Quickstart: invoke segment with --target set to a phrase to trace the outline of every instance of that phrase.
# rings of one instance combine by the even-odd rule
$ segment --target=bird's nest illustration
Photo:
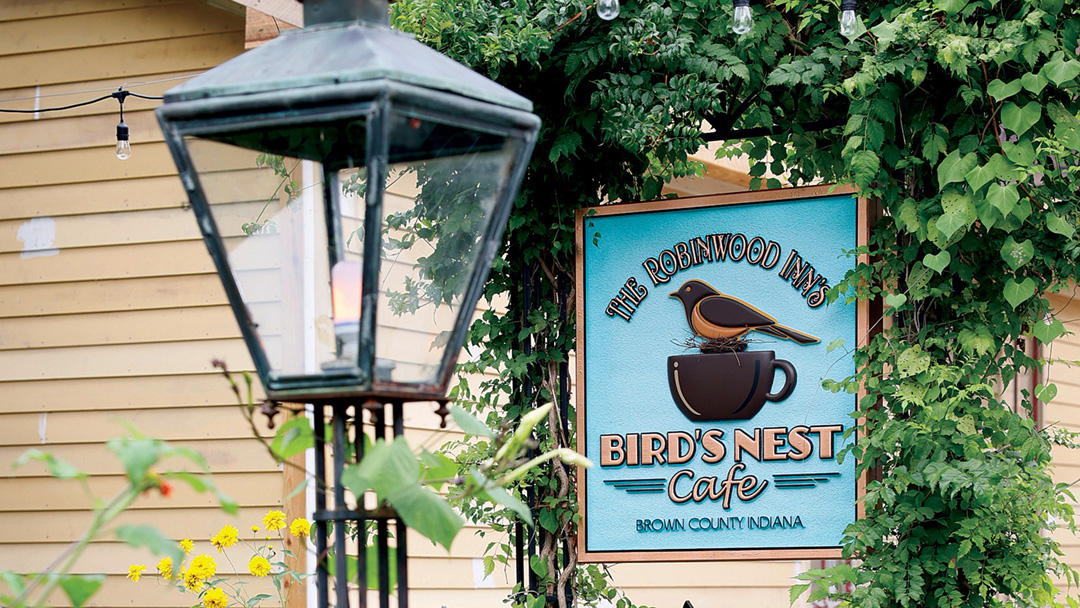
[[[728,337],[706,338],[696,335],[692,335],[681,342],[676,340],[675,343],[687,349],[698,349],[702,354],[723,353],[735,353],[744,352],[752,341],[742,337]]]

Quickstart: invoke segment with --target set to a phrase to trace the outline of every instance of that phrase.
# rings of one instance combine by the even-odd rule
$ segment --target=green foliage
[[[709,0],[625,1],[619,19],[603,23],[585,2],[542,0],[511,2],[403,0],[393,5],[394,24],[533,100],[545,126],[509,223],[506,248],[485,290],[488,299],[509,294],[509,314],[485,313],[470,329],[470,344],[479,348],[464,369],[491,374],[475,393],[462,383],[453,394],[494,428],[512,424],[532,406],[557,395],[557,369],[572,348],[573,217],[582,206],[659,197],[663,181],[702,171],[686,157],[702,146],[702,120],[718,129],[773,128],[772,136],[725,140],[720,154],[750,158],[751,187],[779,186],[778,174],[794,185],[818,180],[854,183],[883,210],[860,262],[829,298],[882,298],[894,320],[887,330],[859,339],[857,375],[824,383],[833,390],[866,390],[859,405],[865,439],[844,455],[860,459],[860,470],[875,473],[866,498],[867,516],[849,528],[844,551],[862,564],[805,574],[813,598],[856,584],[838,595],[861,607],[1046,605],[1053,602],[1052,572],[1075,585],[1080,581],[1062,562],[1050,529],[1073,526],[1066,488],[1053,484],[1048,471],[1051,446],[1068,438],[1038,429],[992,389],[1040,366],[1022,345],[1030,339],[1053,340],[1065,329],[1041,294],[1060,290],[1076,278],[1080,125],[1080,17],[1076,0],[878,0],[859,3],[867,31],[849,41],[838,35],[836,4],[782,0],[754,7],[754,29],[739,39],[729,33],[730,5]],[[576,523],[572,470],[553,466],[526,478],[537,487],[536,515],[542,538],[532,569],[544,580],[542,591],[559,596],[568,584],[584,602],[616,598],[601,569],[591,566],[562,570],[551,539],[574,535]],[[466,515],[506,533],[505,511],[466,500]],[[535,429],[542,451],[571,446],[553,417]],[[495,453],[493,442],[481,440],[457,452],[463,471]],[[1048,384],[1023,397],[1021,411],[1055,394]],[[489,564],[508,563],[509,542],[494,541]],[[835,120],[836,129],[807,133],[802,124]],[[531,307],[525,311],[520,285],[532,282]],[[520,593],[515,601],[530,605],[541,598]],[[514,387],[535,386],[533,396]]]
[[[104,574],[70,574],[71,569],[90,543],[103,535],[109,525],[141,496],[154,490],[167,498],[173,490],[169,480],[179,480],[188,484],[197,492],[211,492],[217,497],[223,510],[234,514],[238,507],[223,494],[210,477],[206,462],[198,452],[144,436],[129,424],[125,424],[130,434],[107,442],[106,446],[120,462],[125,472],[125,486],[106,502],[93,494],[87,481],[88,475],[73,465],[57,458],[50,453],[35,449],[28,450],[13,463],[12,468],[22,467],[33,461],[42,462],[51,476],[59,480],[78,480],[93,509],[91,522],[80,538],[69,545],[56,559],[40,572],[28,575],[19,574],[8,569],[0,570],[0,580],[6,589],[0,587],[0,605],[11,608],[39,608],[45,606],[58,587],[74,608],[83,607],[99,589],[105,580]],[[179,564],[184,554],[178,546],[150,525],[123,525],[116,528],[115,535],[117,539],[135,548],[145,547],[154,554],[170,558]],[[180,469],[159,471],[158,464],[167,460],[170,464],[185,463],[195,470]]]

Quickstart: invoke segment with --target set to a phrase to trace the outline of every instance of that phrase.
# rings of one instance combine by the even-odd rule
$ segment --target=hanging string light
[[[740,36],[747,34],[752,29],[752,12],[749,4],[749,0],[734,0],[734,13],[731,28],[733,33]]]
[[[858,18],[856,14],[857,4],[857,0],[842,0],[840,6],[841,11],[840,24],[840,33],[844,36],[850,38],[855,36],[858,28]]]
[[[144,95],[126,90],[121,86],[117,91],[92,99],[62,106],[22,110],[16,109],[0,108],[0,113],[12,113],[35,114],[35,119],[38,114],[72,109],[89,105],[110,99],[116,99],[120,105],[119,109],[120,119],[116,129],[116,141],[115,152],[117,159],[126,160],[131,157],[130,130],[123,118],[123,104],[127,97],[132,96],[149,100],[162,100],[163,96],[154,96]],[[173,80],[189,78],[195,75],[188,75],[177,77],[148,82],[139,84],[144,85]],[[31,98],[18,98],[5,101],[18,101]]]
[[[119,107],[120,121],[117,126],[116,131],[116,137],[117,141],[115,151],[116,157],[120,160],[127,160],[131,155],[131,148],[129,138],[129,129],[123,118],[123,102],[130,93],[126,91],[121,87],[115,94],[119,102]]]
[[[620,5],[619,0],[597,0],[596,7],[597,16],[601,19],[606,20],[613,20],[619,15],[620,9]]]

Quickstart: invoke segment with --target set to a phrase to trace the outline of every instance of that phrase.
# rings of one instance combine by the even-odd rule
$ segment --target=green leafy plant
[[[102,574],[72,574],[71,570],[90,543],[100,538],[112,536],[135,548],[145,547],[154,554],[179,564],[184,552],[151,525],[129,524],[112,527],[113,521],[145,493],[156,492],[165,497],[171,496],[175,482],[187,484],[196,492],[209,492],[215,495],[224,511],[235,514],[238,506],[220,491],[210,477],[206,462],[198,452],[144,436],[130,426],[128,436],[108,441],[107,447],[123,465],[126,486],[108,501],[100,499],[93,494],[88,482],[88,475],[73,465],[47,452],[35,449],[26,451],[12,466],[17,467],[36,461],[43,463],[53,478],[78,481],[94,509],[91,523],[79,539],[72,543],[40,573],[22,574],[7,570],[0,571],[0,578],[8,589],[0,595],[0,603],[10,608],[40,608],[58,587],[74,608],[83,607],[100,588],[106,577]],[[160,461],[180,459],[194,466],[195,471],[179,470],[158,470]]]

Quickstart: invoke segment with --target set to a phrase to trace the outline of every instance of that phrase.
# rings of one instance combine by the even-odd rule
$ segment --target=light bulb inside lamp
[[[596,7],[597,16],[604,20],[613,20],[619,15],[620,9],[620,5],[619,0],[597,0]]]
[[[357,260],[341,260],[335,264],[331,270],[331,291],[335,333],[338,344],[338,362],[333,362],[335,368],[354,365],[358,355],[359,324],[361,309],[363,265]]]
[[[734,8],[734,12],[732,24],[732,32],[740,36],[749,33],[752,27],[752,13],[748,2],[737,2]]]
[[[116,136],[117,140],[115,151],[117,158],[121,160],[127,160],[131,155],[131,148],[129,138],[129,130],[127,125],[122,120],[117,126]]]

